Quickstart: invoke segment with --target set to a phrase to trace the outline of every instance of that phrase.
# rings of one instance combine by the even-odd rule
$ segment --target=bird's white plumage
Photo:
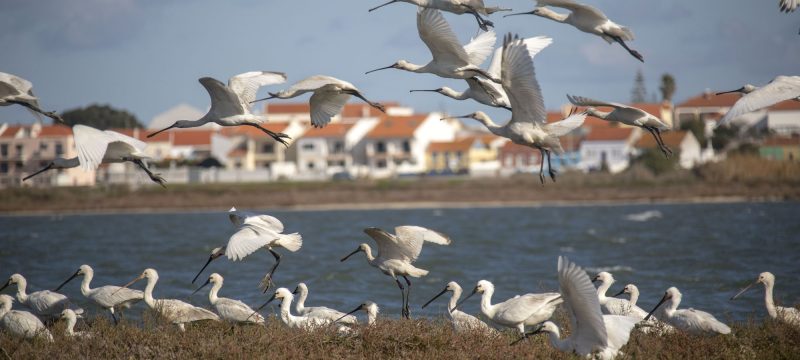
[[[84,264],[79,269],[72,277],[65,282],[62,286],[77,276],[83,276],[80,289],[82,295],[100,307],[109,311],[113,317],[115,310],[127,308],[143,299],[143,292],[137,290],[110,285],[91,288],[94,272],[91,266]]]
[[[0,106],[6,106],[14,104],[15,102],[27,104],[31,106],[27,109],[38,119],[41,120],[41,111],[38,98],[32,92],[32,82],[11,74],[0,72]]]
[[[233,322],[242,323],[264,324],[265,320],[263,316],[255,312],[252,308],[241,301],[229,298],[219,297],[218,294],[223,285],[224,281],[223,277],[216,273],[210,275],[207,283],[214,284],[209,292],[209,301],[221,319]]]
[[[297,286],[296,292],[298,296],[295,305],[295,312],[299,315],[326,319],[332,321],[338,321],[340,323],[353,325],[357,323],[357,319],[356,317],[337,310],[322,306],[310,307],[306,307],[305,302],[309,293],[307,285],[301,282]]]
[[[50,341],[53,340],[52,336],[39,318],[31,313],[26,311],[11,310],[13,299],[10,295],[0,294],[0,329],[16,337],[29,338],[40,336]]]
[[[546,114],[541,89],[536,79],[533,62],[525,42],[518,39],[511,41],[507,39],[504,45],[502,54],[501,77],[502,86],[508,96],[513,110],[510,122],[528,122],[543,125],[546,119]]]
[[[558,305],[562,302],[560,293],[547,293],[518,295],[503,302],[492,304],[491,301],[494,291],[494,285],[490,282],[486,280],[480,280],[471,294],[482,293],[481,300],[481,313],[496,324],[503,326],[517,329],[521,334],[525,334],[525,326],[536,325],[550,318]]]
[[[61,319],[66,320],[65,334],[69,337],[87,338],[91,338],[91,334],[88,332],[77,332],[73,330],[77,322],[78,315],[74,311],[70,309],[65,309],[61,314]]]
[[[320,317],[302,316],[296,316],[291,313],[291,306],[293,299],[292,293],[287,288],[278,288],[275,293],[275,298],[281,300],[280,313],[280,318],[285,324],[291,328],[296,328],[306,330],[313,330],[332,323],[334,321]]]
[[[481,65],[493,52],[496,41],[496,35],[494,31],[481,32],[479,35],[473,38],[464,46],[464,50],[467,54],[469,64],[477,65]]]
[[[177,299],[155,299],[153,295],[153,290],[159,279],[156,269],[148,268],[138,277],[125,286],[126,287],[142,279],[147,279],[147,284],[144,291],[144,301],[151,309],[157,312],[168,321],[176,325],[182,330],[184,330],[184,325],[191,322],[209,320],[215,321],[219,320],[219,316],[209,310],[201,308]]]
[[[464,46],[461,45],[456,35],[438,10],[426,8],[420,8],[417,15],[417,26],[420,38],[426,45],[429,49],[433,57],[433,61],[439,63],[446,63],[458,66],[465,66],[470,65],[470,57]]]
[[[63,310],[71,306],[69,299],[64,295],[53,291],[45,290],[27,293],[27,281],[21,274],[13,274],[9,279],[8,285],[12,284],[16,284],[17,288],[16,298],[19,303],[24,305],[30,309],[36,315],[46,319],[57,318]],[[76,308],[79,314],[83,312],[80,308]]]
[[[139,159],[146,158],[144,151],[147,145],[143,141],[109,130],[103,131],[84,125],[76,125],[72,128],[81,168],[85,171],[89,171],[96,170],[102,162],[122,162],[124,157],[137,158]]]
[[[670,126],[657,117],[641,109],[626,105],[617,103],[596,100],[585,97],[567,95],[570,102],[575,105],[580,106],[598,107],[600,106],[611,107],[615,109],[608,114],[600,113],[600,118],[605,120],[618,122],[633,126],[642,127],[646,126],[662,130],[669,130]]]
[[[457,309],[456,307],[461,297],[463,290],[459,284],[453,281],[450,281],[444,291],[450,291],[451,295],[446,312],[451,321],[453,328],[457,332],[468,332],[475,331],[482,332],[486,334],[497,334],[496,330],[476,317]]]
[[[744,114],[764,108],[786,100],[795,99],[800,98],[800,76],[776,76],[770,83],[747,94],[740,98],[728,111],[719,122],[719,126],[724,125]]]
[[[395,229],[395,235],[389,233],[381,229],[373,228],[366,229],[365,232],[376,241],[378,245],[379,257],[387,259],[397,259],[409,262],[415,262],[421,252],[424,241],[431,242],[442,245],[448,245],[452,242],[448,237],[433,230],[417,226],[397,226]]]
[[[795,11],[799,6],[800,8],[800,0],[780,0],[779,2],[779,6],[782,12],[784,12],[789,13]]]
[[[553,42],[552,38],[544,36],[537,36],[535,37],[523,39],[523,42],[528,50],[528,55],[532,58]],[[501,74],[503,55],[503,47],[501,46],[495,50],[487,72],[493,76],[500,78]]]
[[[606,296],[607,291],[615,282],[613,275],[605,271],[597,274],[593,280],[602,282],[597,289],[597,295],[603,314],[630,316],[642,320],[647,314],[647,312],[627,300]]]
[[[284,230],[283,224],[276,218],[268,215],[239,211],[233,208],[229,211],[229,217],[232,223],[238,227],[237,231],[230,237],[224,254],[231,260],[238,261],[251,254],[257,250],[264,247],[284,247],[291,251],[297,251],[302,244],[302,240],[299,234],[293,234],[285,235],[280,233]],[[290,238],[292,241],[281,242],[281,240]]]
[[[767,312],[772,319],[787,323],[796,326],[800,326],[800,310],[793,307],[788,307],[776,306],[773,296],[775,281],[775,276],[770,272],[762,272],[754,283],[747,286],[730,299],[734,300],[751,288],[759,283],[763,283],[765,290],[765,294],[764,299]]]
[[[551,6],[558,7],[570,10],[575,17],[588,19],[584,21],[602,22],[608,19],[605,14],[595,7],[585,4],[579,3],[573,0],[537,0],[537,6]]]
[[[249,109],[252,103],[256,98],[257,92],[261,87],[269,85],[281,84],[285,82],[287,77],[284,73],[265,71],[252,71],[236,75],[230,78],[228,82],[228,86],[237,96],[244,109]]]
[[[203,77],[198,80],[207,91],[210,97],[211,103],[209,113],[213,113],[218,118],[223,118],[250,113],[248,106],[243,106],[242,102],[235,92],[219,80],[209,77]]]
[[[664,296],[656,307],[651,312],[655,312],[662,304],[666,303],[663,308],[658,318],[662,321],[678,329],[689,333],[703,335],[728,334],[732,331],[727,325],[719,321],[711,314],[707,312],[691,308],[687,309],[677,309],[683,296],[677,288],[671,287],[666,291]]]

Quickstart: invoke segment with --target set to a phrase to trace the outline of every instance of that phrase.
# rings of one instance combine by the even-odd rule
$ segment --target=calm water
[[[488,279],[496,284],[495,302],[523,293],[557,289],[556,263],[558,255],[566,255],[592,273],[605,270],[613,273],[618,281],[610,290],[617,293],[626,283],[636,283],[641,291],[640,305],[648,311],[669,286],[676,286],[684,293],[683,306],[709,310],[722,319],[746,319],[749,315],[763,316],[763,287],[734,302],[727,299],[764,270],[777,275],[776,296],[781,303],[800,304],[800,254],[797,250],[800,237],[800,203],[747,203],[737,204],[653,205],[456,209],[426,209],[371,211],[271,211],[292,231],[302,232],[305,246],[297,253],[286,253],[275,277],[277,284],[292,289],[298,281],[305,281],[311,290],[307,305],[324,305],[348,311],[364,300],[374,300],[390,317],[399,314],[400,295],[395,282],[367,264],[362,253],[341,264],[339,259],[356,248],[360,242],[373,243],[361,230],[371,225],[390,229],[399,224],[414,224],[429,227],[450,235],[454,242],[450,246],[426,245],[416,266],[430,270],[429,276],[413,282],[411,315],[431,315],[445,311],[444,298],[424,311],[418,307],[442,289],[448,280],[457,280],[468,293],[478,279]],[[0,280],[17,271],[28,278],[30,291],[54,288],[73,273],[83,262],[95,267],[94,286],[125,283],[139,275],[146,266],[158,269],[160,276],[155,297],[187,298],[193,289],[190,280],[206,259],[211,248],[225,243],[233,228],[224,213],[176,213],[172,214],[137,214],[0,217]],[[241,262],[215,261],[205,273],[218,272],[226,278],[222,294],[256,306],[267,299],[255,287],[274,259],[265,251],[260,251]],[[80,295],[77,279],[62,291],[93,312]],[[625,216],[655,210],[663,216],[634,222]],[[189,298],[192,303],[208,306],[206,291]],[[464,310],[478,313],[478,298],[467,303]],[[135,317],[145,306],[140,304],[130,312]]]

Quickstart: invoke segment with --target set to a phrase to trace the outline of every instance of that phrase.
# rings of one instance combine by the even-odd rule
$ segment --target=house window
[[[516,165],[519,166],[524,166],[526,165],[524,161],[524,155],[522,154],[517,154],[516,159]]]
[[[23,150],[23,145],[19,144],[15,146],[16,151],[16,155],[18,156],[22,156]]]
[[[18,161],[18,162],[15,163],[15,167],[17,171],[22,171],[24,167],[24,165],[23,163]]]
[[[309,162],[306,167],[310,170],[310,169],[314,169],[315,168],[315,164],[313,162]]]
[[[56,142],[55,145],[55,152],[56,156],[60,156],[64,154],[63,147],[63,146],[60,142]]]
[[[238,162],[235,162],[234,166],[236,169],[240,169],[242,166],[241,162],[237,161]]]
[[[437,163],[438,157],[439,154],[436,152],[432,152],[431,155],[431,162],[434,167],[436,167]]]
[[[8,144],[0,144],[0,156],[5,157],[9,156],[8,155]]]
[[[303,150],[314,150],[315,147],[313,143],[304,143],[302,147]]]
[[[344,152],[344,143],[341,141],[335,141],[333,144],[333,148],[332,152],[335,153],[340,153]]]
[[[386,151],[386,144],[382,141],[380,141],[375,144],[375,149],[377,153],[385,153]]]
[[[406,140],[402,142],[402,146],[403,152],[408,153],[412,152],[411,151],[411,148],[410,141]]]
[[[273,153],[274,151],[274,144],[272,143],[266,143],[262,145],[262,153]]]
[[[7,163],[3,162],[5,163],[0,163],[0,173],[8,173],[8,163]]]
[[[386,166],[387,164],[385,160],[378,160],[376,164],[376,167],[379,168],[386,168]]]
[[[48,144],[44,142],[40,142],[39,146],[39,150],[42,151],[46,151],[48,147]]]

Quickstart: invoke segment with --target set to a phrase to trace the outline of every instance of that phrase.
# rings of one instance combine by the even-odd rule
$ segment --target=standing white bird
[[[630,41],[634,40],[634,33],[627,27],[617,24],[609,19],[606,15],[597,8],[571,0],[538,0],[535,9],[529,12],[506,15],[505,17],[517,15],[524,15],[528,14],[543,17],[557,22],[571,25],[581,31],[599,36],[610,44],[617,42],[634,57],[644,63],[643,57],[639,52],[628,47],[625,41]],[[549,9],[545,6],[552,6],[566,9],[572,11],[567,15],[558,13]]]
[[[122,309],[127,309],[142,300],[144,295],[141,291],[132,289],[123,289],[118,286],[108,285],[99,287],[92,289],[90,285],[94,275],[93,269],[88,265],[84,264],[69,278],[56,288],[54,291],[58,291],[65,285],[78,276],[84,276],[81,285],[81,294],[102,308],[110,312],[115,324],[119,322],[114,312],[117,310],[121,313]]]
[[[10,295],[0,294],[0,329],[16,337],[31,339],[39,336],[51,342],[53,341],[52,335],[38,317],[28,311],[11,310],[13,299]]]
[[[13,274],[2,288],[0,288],[0,291],[13,284],[17,284],[17,291],[16,295],[17,301],[32,310],[34,314],[46,320],[54,319],[60,316],[62,311],[70,307],[69,299],[64,295],[53,291],[45,290],[34,292],[29,294],[26,292],[27,286],[27,281],[21,274]],[[82,313],[83,310],[76,308],[78,313]]]
[[[597,274],[592,280],[592,282],[600,281],[600,285],[597,289],[597,295],[603,314],[617,315],[621,315],[634,317],[640,320],[644,318],[648,313],[644,310],[627,300],[606,296],[607,291],[615,282],[614,277],[609,273],[604,271]]]
[[[85,125],[76,125],[72,128],[75,144],[79,156],[67,159],[57,158],[45,167],[38,171],[25,177],[23,181],[27,180],[39,174],[52,169],[63,169],[79,167],[86,171],[95,171],[101,163],[112,163],[131,162],[143,170],[151,180],[164,187],[165,180],[161,176],[150,171],[144,160],[148,158],[144,151],[147,145],[142,141],[111,130],[102,131]]]
[[[467,45],[462,46],[457,37],[439,11],[421,7],[417,14],[417,24],[419,35],[431,52],[433,58],[427,65],[418,65],[412,64],[405,60],[400,60],[389,66],[376,69],[366,72],[366,74],[381,70],[394,68],[417,73],[431,73],[445,78],[466,79],[476,76],[481,76],[496,82],[501,81],[492,76],[480,66],[492,52],[497,37],[493,31],[485,32],[472,39]]]
[[[460,15],[465,13],[469,13],[475,16],[479,26],[483,31],[488,31],[488,27],[494,26],[492,22],[479,16],[482,15],[490,15],[496,12],[503,11],[510,11],[512,10],[498,7],[486,7],[483,0],[391,0],[379,6],[369,9],[369,12],[390,4],[400,2],[404,2],[416,5],[421,7],[440,10]]]
[[[66,123],[59,115],[54,112],[48,112],[41,109],[39,103],[39,99],[33,94],[31,82],[11,74],[0,72],[0,106],[20,105],[25,107],[40,119],[40,114],[47,116],[59,123]]]
[[[309,291],[307,285],[301,282],[296,287],[292,294],[298,295],[297,301],[295,304],[295,311],[298,315],[321,318],[333,321],[337,321],[342,323],[351,325],[357,323],[357,318],[354,316],[349,316],[343,312],[323,306],[311,307],[305,307],[305,300],[307,299]]]
[[[477,76],[466,79],[469,88],[462,92],[456,91],[448,87],[443,87],[432,90],[412,90],[409,92],[436,92],[457,100],[462,100],[471,99],[488,106],[501,107],[511,111],[511,105],[509,99],[501,85],[489,80]],[[523,40],[528,48],[529,54],[532,58],[543,49],[552,43],[552,39],[544,36],[539,36]],[[502,47],[498,47],[494,52],[490,65],[487,71],[493,78],[501,78]]]
[[[629,294],[629,302],[632,306],[637,304],[640,293],[637,286],[633,284],[627,284],[621,291],[614,295],[614,297],[617,297],[623,294]]]
[[[176,299],[155,299],[153,296],[153,290],[159,278],[157,271],[151,268],[147,268],[141,275],[125,285],[122,289],[127,288],[142,279],[147,279],[147,284],[144,291],[144,301],[151,309],[157,312],[169,322],[178,326],[181,331],[185,331],[185,324],[197,321],[209,320],[218,321],[219,317],[214,313],[210,311]],[[116,291],[122,291],[121,289]]]
[[[727,325],[717,320],[714,316],[709,313],[691,308],[677,310],[683,296],[676,287],[670,287],[665,293],[661,300],[645,318],[647,321],[659,307],[666,302],[668,302],[664,309],[658,317],[662,321],[682,331],[694,334],[703,335],[730,334],[731,330]]]
[[[796,326],[800,326],[800,310],[792,307],[783,307],[774,305],[773,292],[775,281],[775,276],[769,272],[762,272],[755,282],[742,289],[742,290],[730,299],[733,300],[737,298],[758,283],[764,284],[765,290],[765,303],[768,314],[772,319],[781,321]]]
[[[74,331],[74,326],[76,325],[78,316],[73,310],[69,309],[65,309],[61,314],[60,318],[66,321],[66,326],[65,333],[67,337],[92,338],[91,334],[88,332],[78,332]]]
[[[481,320],[456,308],[458,301],[461,297],[463,291],[459,284],[454,281],[450,281],[442,291],[427,302],[421,307],[424,308],[442,295],[449,291],[453,293],[448,304],[447,313],[451,321],[454,331],[459,332],[466,332],[475,331],[482,332],[486,334],[496,334],[497,331]]]
[[[719,121],[718,126],[724,125],[744,114],[764,108],[786,100],[795,100],[800,101],[800,76],[777,76],[768,84],[760,88],[749,84],[745,85],[739,89],[717,93],[717,95],[737,92],[745,94],[737,101]]]
[[[637,286],[633,284],[628,284],[619,292],[612,297],[617,297],[623,294],[629,294],[629,301],[631,308],[639,309],[636,311],[625,315],[633,317],[642,320],[646,317],[647,313],[639,307],[636,304],[640,295],[640,293]],[[674,332],[674,327],[665,323],[660,321],[655,317],[652,317],[646,322],[647,326],[639,327],[645,333],[650,333],[653,328],[657,329],[659,334],[665,334]]]
[[[265,319],[259,313],[254,313],[253,309],[241,301],[228,298],[219,297],[218,293],[223,285],[224,280],[222,276],[216,273],[212,273],[204,284],[195,290],[192,294],[196,293],[209,284],[213,284],[209,294],[209,301],[219,315],[221,319],[237,323],[258,324],[265,324]]]
[[[496,304],[491,304],[491,299],[495,289],[493,284],[486,280],[480,280],[472,292],[466,297],[455,305],[457,307],[476,293],[482,293],[481,304],[481,312],[494,323],[506,327],[517,329],[521,335],[525,336],[525,326],[537,325],[550,318],[557,307],[563,300],[560,293],[549,293],[533,294],[531,293],[515,297]]]
[[[358,311],[363,310],[367,315],[367,325],[372,326],[376,323],[378,314],[380,310],[377,304],[371,301],[365,301],[353,310],[336,320],[338,322],[353,314]]]
[[[408,318],[410,314],[408,306],[408,301],[410,294],[411,283],[407,276],[418,277],[426,276],[428,271],[411,265],[419,257],[424,242],[430,242],[441,245],[448,245],[452,242],[447,236],[438,232],[418,226],[396,226],[395,230],[396,236],[381,229],[372,227],[365,229],[364,232],[372,238],[378,245],[378,256],[373,256],[370,246],[365,243],[360,244],[356,250],[341,259],[342,263],[357,252],[364,252],[369,264],[395,280],[402,293],[402,316]],[[407,284],[408,289],[407,293],[397,276],[402,276]]]
[[[270,299],[254,311],[257,312],[268,304],[277,299],[281,300],[280,313],[280,318],[285,324],[291,328],[296,328],[306,330],[312,330],[332,323],[334,320],[308,316],[296,316],[291,313],[291,304],[293,300],[293,295],[287,288],[278,288]]]
[[[673,154],[672,150],[664,143],[661,137],[661,132],[670,130],[670,126],[657,117],[643,110],[622,104],[595,100],[584,97],[567,95],[567,97],[572,104],[579,106],[586,106],[590,107],[585,111],[590,115],[605,120],[642,128],[650,132],[653,137],[656,141],[661,151],[668,157]],[[602,112],[593,107],[603,106],[615,108],[610,112]]]
[[[281,247],[295,253],[302,247],[302,238],[299,233],[283,234],[284,226],[281,221],[272,216],[243,211],[239,211],[233,206],[228,212],[230,221],[237,227],[237,231],[230,237],[226,246],[213,249],[207,261],[192,281],[193,284],[207,266],[214,260],[225,254],[229,260],[239,261],[261,248],[266,248],[275,259],[276,263],[261,281],[260,285],[265,293],[269,289],[272,283],[272,277],[281,260],[281,256],[272,249],[276,247]]]
[[[211,77],[203,77],[198,80],[209,93],[211,104],[210,110],[204,116],[197,120],[180,120],[168,127],[148,135],[149,138],[167,130],[174,128],[189,128],[202,126],[208,123],[212,122],[222,126],[251,126],[257,128],[266,133],[278,142],[288,147],[288,143],[283,139],[291,137],[282,133],[276,133],[261,126],[261,124],[267,121],[267,117],[263,115],[253,115],[250,110],[251,103],[255,100],[258,89],[263,86],[285,83],[286,75],[278,72],[258,71],[253,71],[237,75],[230,78],[227,85]]]
[[[779,0],[779,4],[781,12],[783,12],[787,13],[794,12],[799,6],[800,8],[800,0]]]
[[[538,149],[542,155],[540,170],[540,180],[544,184],[543,166],[546,157],[548,162],[550,178],[554,181],[556,174],[550,163],[550,152],[562,153],[563,149],[558,138],[567,134],[581,125],[586,117],[586,113],[574,114],[561,121],[546,124],[546,113],[540,87],[536,79],[534,68],[526,43],[517,37],[513,38],[509,33],[504,40],[501,70],[502,86],[509,98],[512,109],[512,117],[505,125],[501,126],[494,123],[488,115],[480,111],[468,115],[453,117],[457,118],[471,118],[480,122],[496,135],[510,139],[514,143]]]
[[[603,359],[612,359],[620,353],[620,349],[628,342],[630,334],[638,320],[631,317],[615,315],[603,315],[600,306],[594,287],[585,271],[579,266],[560,256],[558,260],[558,273],[560,289],[570,320],[570,336],[561,340],[559,327],[551,321],[544,322],[540,328],[531,334],[544,332],[549,333],[552,346],[563,352],[576,354],[586,358],[593,357]]]
[[[333,77],[321,75],[315,75],[302,80],[293,85],[289,88],[275,93],[269,93],[269,97],[252,101],[255,102],[276,98],[283,99],[290,99],[304,94],[310,92],[314,93],[310,98],[311,122],[314,127],[320,128],[325,126],[330,122],[332,117],[340,113],[347,102],[353,96],[357,97],[373,107],[383,112],[386,111],[385,107],[379,103],[368,100],[353,84]]]

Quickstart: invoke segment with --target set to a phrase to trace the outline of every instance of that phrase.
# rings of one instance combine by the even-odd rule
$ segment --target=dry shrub
[[[751,155],[732,155],[724,161],[708,164],[697,169],[696,173],[705,181],[720,183],[739,182],[753,183],[754,182],[773,182],[771,183],[784,182],[795,183],[800,182],[800,162],[780,161],[771,160]]]

